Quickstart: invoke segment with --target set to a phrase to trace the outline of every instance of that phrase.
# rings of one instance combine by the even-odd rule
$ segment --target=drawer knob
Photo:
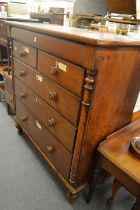
[[[50,153],[54,152],[54,148],[53,145],[50,145],[46,147],[47,151]]]
[[[29,54],[25,51],[19,51],[19,56],[21,57],[25,57]]]
[[[27,121],[28,117],[27,119],[27,116],[21,116],[21,121],[23,122]]]
[[[58,69],[57,67],[51,67],[50,70],[50,72],[52,76],[56,76],[57,75],[59,70]]]
[[[47,122],[48,127],[54,127],[56,123],[54,119],[52,118],[53,119],[49,119]]]
[[[25,75],[25,71],[20,70],[22,71],[19,72],[20,77],[26,76]]]
[[[20,93],[20,98],[23,99],[26,97],[26,93]]]
[[[55,92],[50,92],[49,95],[49,100],[53,101],[57,101],[58,97],[57,93]]]

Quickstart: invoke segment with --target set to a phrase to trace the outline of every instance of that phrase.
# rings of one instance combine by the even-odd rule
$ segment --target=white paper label
[[[36,119],[36,124],[39,129],[40,129],[41,131],[42,127],[38,122]]]
[[[62,62],[56,61],[56,66],[61,70],[65,72],[67,71],[67,65],[63,64]]]
[[[37,38],[35,36],[34,38],[34,42],[36,43],[37,42]]]
[[[43,79],[40,75],[36,75],[36,79],[40,82],[44,81],[43,80]]]
[[[36,103],[40,104],[38,105],[42,105],[42,104],[38,98],[36,96],[36,100],[35,98]]]
[[[15,51],[17,50],[16,46],[15,49],[14,47]]]

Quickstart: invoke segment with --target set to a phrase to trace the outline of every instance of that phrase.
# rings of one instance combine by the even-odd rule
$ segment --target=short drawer
[[[5,72],[3,73],[4,77],[4,80],[5,90],[11,94],[13,94],[12,80],[12,76],[10,74],[9,76],[7,72]]]
[[[44,101],[38,96],[29,88],[25,85],[19,80],[15,78],[15,93],[18,98],[32,111],[35,115],[48,129],[54,135],[60,140],[62,144],[64,144],[66,148],[72,152],[73,150],[76,132],[76,128],[63,117],[52,108]]]
[[[53,56],[43,52],[39,51],[38,56],[38,63],[37,68],[39,72],[56,82],[61,85],[65,88],[79,96],[81,96],[82,89],[84,78],[84,69],[82,68],[65,61]]]
[[[50,80],[44,77],[32,69],[28,66],[20,62],[16,59],[14,59],[14,75],[26,84],[33,90],[44,100],[52,107],[61,114],[68,120],[74,124],[75,125],[77,125],[78,118],[80,106],[80,98],[79,98],[74,95]]]
[[[33,67],[34,68],[36,68],[36,65],[37,53],[36,49],[33,48],[29,46],[19,42],[15,41],[13,41],[13,55],[19,59],[23,62]]]
[[[16,98],[16,116],[18,120],[24,128],[32,137],[43,151],[57,169],[68,181],[69,176],[72,154],[55,138],[46,128],[29,110],[21,101]]]

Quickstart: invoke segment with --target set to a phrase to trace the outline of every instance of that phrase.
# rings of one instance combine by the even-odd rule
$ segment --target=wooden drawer
[[[84,69],[65,61],[58,58],[50,55],[46,53],[39,51],[38,56],[38,66],[37,68],[39,72],[48,77],[70,91],[78,95],[79,96],[81,96],[82,89],[84,77]]]
[[[13,41],[13,55],[18,58],[25,63],[33,67],[34,68],[36,68],[36,65],[37,53],[36,49],[33,48],[29,46],[16,41]]]
[[[39,97],[29,88],[25,85],[19,80],[15,78],[15,93],[18,98],[26,105],[28,106],[28,107],[36,116],[48,129],[54,135],[60,140],[62,144],[64,144],[66,148],[70,150],[71,152],[73,151],[74,143],[76,132],[76,128],[64,118],[59,114],[45,102]]]
[[[16,59],[14,59],[14,72],[15,76],[24,82],[52,107],[60,113],[67,119],[75,125],[77,125],[78,118],[80,106],[80,99],[72,94],[61,87],[54,83],[50,80],[44,77],[26,65],[22,63]]]
[[[89,69],[93,69],[94,64],[94,60],[93,55],[95,58],[95,51],[96,53],[95,47],[87,47],[87,45],[72,41],[69,40],[70,36],[66,37],[69,38],[65,40],[62,38],[54,37],[48,34],[44,34],[36,33],[32,31],[25,30],[20,28],[12,27],[11,32],[11,37],[16,40],[20,41],[24,43],[51,54],[59,57],[66,60]],[[41,25],[36,25],[40,27],[41,28],[39,29],[44,31],[44,27],[43,24],[39,24]]]
[[[37,143],[44,152],[62,175],[68,180],[69,176],[70,167],[72,156],[72,154],[55,138],[46,128],[29,110],[17,97],[16,100],[16,116],[18,120],[24,128],[32,137]]]
[[[4,78],[5,79],[4,84],[5,86],[5,90],[11,94],[13,94],[12,80],[12,76],[10,74],[9,76],[7,72],[3,72]]]

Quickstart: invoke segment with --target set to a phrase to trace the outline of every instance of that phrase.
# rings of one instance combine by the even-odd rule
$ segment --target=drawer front
[[[80,99],[64,89],[54,83],[48,79],[43,77],[38,73],[34,71],[26,65],[14,59],[14,72],[15,76],[24,82],[52,107],[60,113],[67,119],[75,125],[77,124],[80,106]]]
[[[18,120],[24,128],[33,138],[47,156],[55,166],[62,175],[68,180],[72,155],[49,131],[46,128],[29,110],[21,101],[16,98],[16,116]]]
[[[63,38],[57,38],[50,35],[37,33],[30,31],[18,28],[12,27],[11,32],[11,37],[16,40],[20,41],[36,48],[54,55],[60,57],[76,64],[78,64],[85,67],[88,67],[88,63],[87,65],[86,63],[88,59],[87,57],[88,51],[88,49],[86,45],[77,43],[72,41],[61,39]],[[40,24],[40,28],[44,26]]]
[[[58,58],[50,55],[46,53],[39,51],[38,56],[38,66],[37,68],[39,72],[56,82],[61,85],[65,88],[81,97],[81,95],[84,77],[84,69],[72,64]]]
[[[54,135],[60,140],[62,144],[64,144],[66,148],[72,152],[73,150],[74,143],[76,132],[76,128],[64,118],[59,114],[45,102],[39,97],[29,88],[25,85],[19,80],[15,78],[15,93],[18,98],[26,105],[28,106],[28,107],[36,116],[48,129]]]
[[[16,41],[13,41],[13,55],[18,58],[23,62],[33,67],[34,68],[36,68],[36,65],[37,53],[36,49],[33,48],[29,46]]]
[[[5,72],[3,73],[5,81],[4,82],[6,92],[7,91],[11,94],[13,94],[12,79],[12,76],[11,75],[7,75],[9,74]]]

